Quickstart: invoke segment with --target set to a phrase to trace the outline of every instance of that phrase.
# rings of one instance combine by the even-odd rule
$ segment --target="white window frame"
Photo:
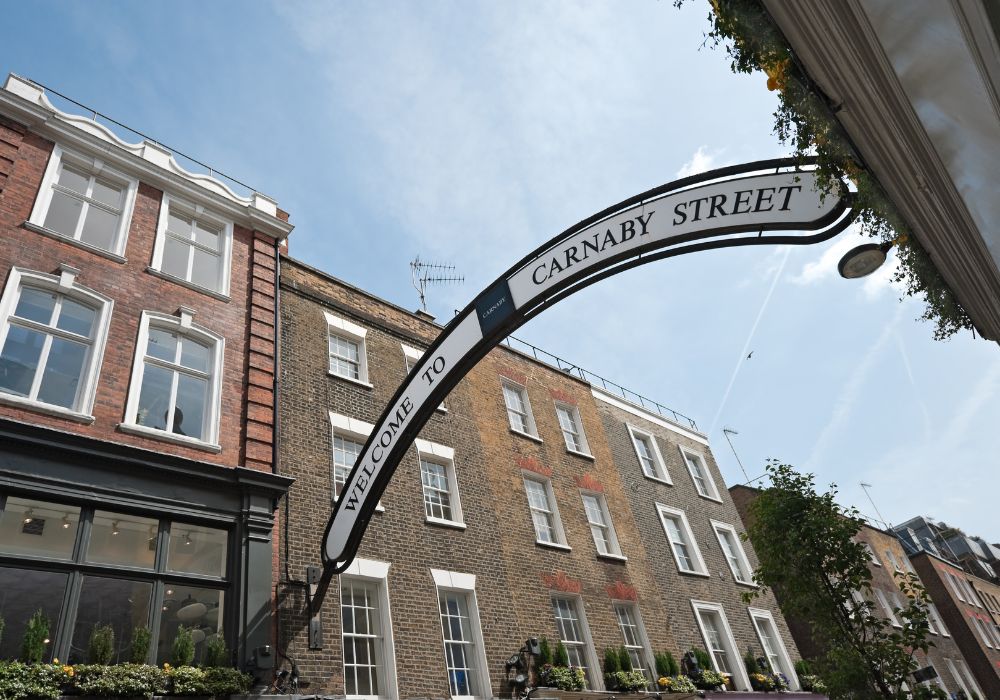
[[[593,459],[587,438],[583,428],[582,419],[578,407],[568,403],[557,401],[555,403],[557,421],[559,424],[566,448],[569,453]],[[560,415],[560,411],[564,411],[568,417],[575,434],[564,426]],[[568,432],[575,435],[577,439],[581,444],[581,449],[574,448],[570,443]]]
[[[505,412],[507,413],[508,421],[511,432],[531,439],[538,442],[542,442],[537,429],[526,387],[507,378],[501,378],[502,391],[501,391]],[[508,389],[518,394],[524,407],[525,412],[524,414],[528,429],[527,432],[515,426],[510,416],[511,409],[507,404],[506,390]]]
[[[889,562],[893,568],[896,573],[904,574],[905,572],[901,565],[894,554],[890,549],[886,549],[885,553]]]
[[[459,488],[455,466],[455,452],[453,448],[416,438],[415,443],[418,455],[418,470],[421,475],[421,495],[423,504],[424,490],[422,478],[422,467],[419,462],[424,461],[444,467],[448,483],[448,493],[450,506],[453,518],[449,520],[427,515],[425,506],[425,519],[426,523],[466,530],[461,503]]]
[[[682,460],[687,470],[698,495],[703,498],[717,502],[722,503],[717,486],[707,461],[703,453],[678,445],[681,454]],[[700,468],[708,493],[702,493],[698,486],[698,482],[688,458],[698,460]]]
[[[928,614],[929,618],[933,619],[937,628],[942,636],[949,637],[951,636],[946,627],[934,603],[929,601],[928,600],[927,605]]]
[[[599,557],[624,561],[628,560],[622,554],[620,546],[604,494],[596,491],[581,490],[581,496],[584,507],[584,511],[595,545],[596,552]],[[586,501],[587,497],[592,498],[596,501],[605,522],[597,524],[591,520],[590,513],[587,509]],[[606,529],[609,551],[601,553],[597,536],[594,532],[594,527]]]
[[[704,643],[712,661],[714,670],[720,672],[704,621],[701,616],[702,612],[716,613],[722,625],[721,635],[723,644],[727,647],[725,650],[729,656],[734,669],[734,683],[738,690],[750,690],[751,686],[743,662],[743,656],[739,651],[722,605],[717,603],[691,599],[691,603],[698,626]]]
[[[639,608],[638,604],[630,601],[613,600],[613,610],[616,621],[623,636],[623,643],[627,649],[641,649],[640,653],[643,663],[641,670],[649,682],[651,688],[656,686],[655,667],[655,661]],[[632,615],[638,647],[628,645],[618,608],[626,609]]]
[[[334,474],[333,457],[333,437],[338,434],[342,436],[365,444],[374,429],[374,425],[351,417],[330,411],[329,415],[331,426],[331,502],[335,503],[339,500],[336,494],[333,481]],[[384,508],[380,499],[376,507],[376,512],[384,512]]]
[[[684,511],[680,509],[670,507],[656,502],[658,514],[673,557],[679,573],[707,577],[711,577],[699,547]],[[666,524],[666,519],[676,519],[678,523],[678,530],[686,541],[683,542],[691,553],[690,557],[698,569],[692,570],[683,568],[674,548],[675,543]]]
[[[327,343],[328,375],[369,388],[374,387],[369,381],[366,342],[367,329],[346,319],[324,310],[324,314],[327,324]],[[334,370],[332,360],[332,354],[330,350],[330,336],[336,336],[340,338],[357,344],[359,356],[358,363],[358,378],[342,374]]]
[[[52,236],[92,252],[123,262],[124,256],[138,185],[138,179],[107,166],[101,159],[82,155],[73,151],[68,151],[56,143],[49,158],[37,196],[27,223],[29,228],[37,232]],[[82,212],[73,236],[46,228],[43,224],[48,213],[55,187],[65,162],[69,162],[75,167],[88,172],[92,178],[97,177],[114,181],[125,186],[118,227],[115,233],[112,247],[107,249],[82,241],[79,237],[82,231],[82,225],[86,218],[85,212]],[[84,208],[89,209],[92,200],[84,200]]]
[[[873,588],[873,591],[887,618],[894,627],[901,628],[902,626],[894,611],[893,606],[886,596],[885,592],[877,588]]]
[[[555,600],[563,600],[569,603],[579,625],[582,638],[581,643],[572,644],[572,646],[582,646],[582,650],[587,662],[588,675],[587,680],[589,690],[603,690],[603,669],[599,664],[586,615],[586,611],[582,598],[578,595],[560,593],[551,595],[550,605],[557,631],[557,639],[567,646],[566,640],[562,640],[555,614]]]
[[[228,299],[230,294],[233,230],[232,221],[210,211],[200,204],[195,204],[164,192],[162,197],[159,214],[152,263],[149,269],[156,274],[184,286],[219,298]],[[168,216],[171,204],[177,206],[185,215],[220,228],[220,252],[221,263],[219,286],[215,289],[204,286],[193,281],[162,271],[162,260],[166,242]]]
[[[408,376],[411,369],[417,365],[424,355],[424,351],[402,343],[400,343],[404,357],[404,367]],[[444,413],[449,412],[443,400],[442,403],[437,406],[436,410]]]
[[[654,435],[650,432],[641,429],[626,423],[626,428],[629,433],[633,448],[636,454],[642,475],[649,479],[662,482],[672,486],[672,481]],[[644,462],[637,445],[639,441],[646,443],[652,448],[651,453],[655,475],[648,474],[643,466]]]
[[[968,603],[956,576],[949,571],[943,571],[943,575],[948,585],[959,601],[964,603]]]
[[[125,419],[118,426],[119,430],[130,433],[217,453],[222,450],[218,442],[221,414],[221,393],[225,348],[225,338],[193,322],[194,311],[185,307],[180,307],[178,316],[144,310],[141,315],[126,405]],[[138,408],[145,365],[144,360],[148,343],[150,325],[178,334],[195,339],[209,345],[211,349],[211,381],[203,419],[206,425],[205,438],[199,439],[141,425],[135,422],[134,417]]]
[[[473,697],[491,696],[491,681],[489,671],[489,663],[487,658],[476,594],[476,575],[442,570],[430,569],[438,594],[437,599],[439,604],[441,592],[458,592],[464,594],[469,608],[470,626],[475,647],[475,660],[479,667],[475,671],[477,688],[481,693],[477,696],[451,695],[454,700],[469,700]],[[442,628],[441,635],[445,653],[445,661],[447,670],[447,649]],[[438,617],[440,627],[440,613]]]
[[[986,647],[993,649],[994,647],[994,640],[990,630],[976,614],[970,615],[970,616],[974,623],[973,625],[977,630],[979,635]]]
[[[68,408],[0,391],[0,403],[15,406],[88,424],[94,421],[92,411],[114,303],[112,299],[79,284],[75,280],[80,271],[67,265],[60,265],[59,274],[49,274],[17,267],[11,268],[0,302],[0,351],[4,347],[10,326],[9,319],[14,312],[24,287],[40,289],[61,295],[96,308],[94,323],[95,328],[87,358],[87,366],[82,374],[73,408]]]
[[[545,494],[550,516],[552,521],[552,530],[556,541],[552,542],[541,540],[532,514],[536,509],[531,503],[528,493],[528,487],[525,482],[525,492],[532,528],[536,536],[535,541],[538,545],[569,551],[571,549],[566,542],[565,534],[551,482],[551,480],[534,472],[522,470],[522,477],[524,482],[531,481],[537,483],[542,487]]]
[[[351,700],[395,700],[399,697],[398,691],[391,612],[388,588],[388,575],[391,564],[384,562],[358,558],[341,574],[339,583],[346,577],[374,585],[378,592],[381,611],[382,652],[385,667],[384,678],[379,679],[386,688],[378,696],[358,695],[346,695]],[[343,668],[343,629],[341,621],[341,651]],[[342,604],[338,598],[338,607]]]
[[[881,568],[884,567],[883,566],[873,548],[869,543],[865,541],[861,541],[860,543],[867,551],[872,564]]]
[[[967,684],[967,690],[974,690],[979,697],[985,700],[986,696],[981,689],[978,683],[965,662],[963,658],[956,658],[954,661],[958,666],[964,677]],[[961,680],[959,685],[962,685]]]
[[[753,581],[753,571],[742,545],[740,537],[735,527],[731,524],[709,519],[718,540],[721,549],[733,577],[734,582],[754,588],[758,587]],[[740,576],[729,557],[724,540],[723,531],[731,536],[735,546],[735,555],[746,574],[745,579]]]
[[[761,645],[764,656],[768,657],[763,636],[761,632],[760,620],[765,620],[770,626],[774,641],[779,646],[776,651],[783,668],[779,669],[771,669],[781,672],[790,680],[790,690],[796,690],[800,687],[798,678],[793,664],[778,630],[773,614],[769,610],[750,607],[748,611],[753,626]],[[769,657],[767,662],[771,663]]]

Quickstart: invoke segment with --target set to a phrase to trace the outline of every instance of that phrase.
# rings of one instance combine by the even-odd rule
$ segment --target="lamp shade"
[[[207,609],[206,604],[195,601],[185,605],[177,610],[176,616],[179,621],[186,622],[196,620],[202,617],[205,613]]]

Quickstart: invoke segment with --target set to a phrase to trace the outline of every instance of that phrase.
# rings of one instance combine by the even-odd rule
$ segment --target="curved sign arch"
[[[573,226],[522,258],[452,319],[402,383],[377,422],[348,477],[325,530],[322,557],[327,573],[341,573],[351,564],[376,505],[400,461],[442,400],[481,358],[517,328],[559,300],[598,281],[641,264],[702,250],[748,245],[811,244],[828,240],[846,228],[854,218],[848,191],[821,195],[813,166],[791,159],[776,159],[718,169],[662,185],[606,209]]]

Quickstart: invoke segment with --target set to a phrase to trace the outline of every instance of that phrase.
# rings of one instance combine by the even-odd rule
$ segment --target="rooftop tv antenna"
[[[864,491],[877,515],[882,525],[887,531],[891,531],[891,527],[885,520],[875,504],[870,494],[869,490],[873,486],[870,484],[862,481],[858,483]]]
[[[410,264],[412,285],[418,292],[422,311],[427,313],[426,296],[426,289],[429,284],[464,283],[464,276],[448,275],[456,269],[453,265],[429,263],[423,262],[418,256]]]
[[[746,479],[747,479],[746,483],[750,485],[751,481],[737,453],[729,436],[732,435],[739,435],[738,431],[724,426],[723,431],[728,442]]]

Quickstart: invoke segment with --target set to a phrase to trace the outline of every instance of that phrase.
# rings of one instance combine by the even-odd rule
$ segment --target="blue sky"
[[[295,222],[291,254],[407,308],[417,308],[407,263],[415,257],[455,264],[466,284],[431,288],[428,307],[443,321],[525,252],[600,209],[684,173],[787,153],[770,132],[776,100],[762,75],[733,76],[723,51],[701,48],[708,9],[697,1],[678,11],[668,2],[423,2],[419,3],[183,2],[20,3],[7,8],[9,32],[0,55],[0,67],[50,86],[274,196]],[[943,343],[933,341],[919,302],[902,301],[885,274],[849,283],[835,274],[840,254],[861,239],[851,231],[820,247],[718,251],[654,263],[581,291],[518,332],[517,336],[693,417],[712,440],[714,453],[729,484],[745,480],[721,430],[735,428],[734,444],[751,477],[759,475],[768,456],[815,472],[820,483],[838,482],[845,502],[875,514],[857,483],[866,481],[885,520],[899,522],[921,513],[997,541],[992,512],[1000,474],[995,468],[1000,420],[1000,355],[996,345],[964,335]]]

